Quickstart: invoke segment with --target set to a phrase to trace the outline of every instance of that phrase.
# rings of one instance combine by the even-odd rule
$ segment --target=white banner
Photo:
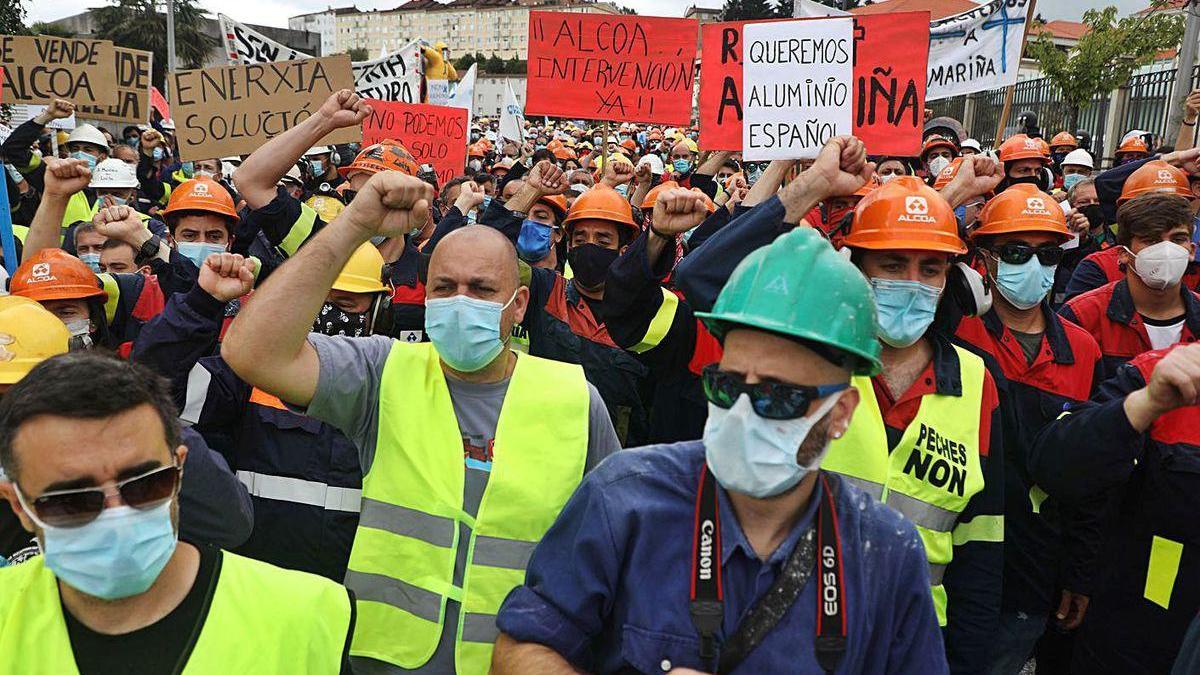
[[[298,51],[274,41],[225,15],[219,13],[218,17],[223,42],[225,46],[229,65],[264,63],[311,58],[313,56]]]
[[[810,20],[770,22],[747,24],[743,30],[743,106],[742,145],[744,159],[751,161],[816,157],[825,142],[836,135],[852,133],[852,95],[854,39],[854,21],[849,17]]]
[[[815,18],[839,16],[849,16],[850,12],[845,11],[823,4],[810,0],[795,0],[793,18]]]
[[[499,126],[499,134],[502,139],[512,140],[519,145],[523,142],[524,120],[523,108],[520,104],[510,83],[506,81],[506,101],[500,117]]]
[[[422,73],[420,48],[416,42],[411,42],[396,52],[381,57],[372,61],[352,63],[356,90],[360,96],[379,100],[409,103],[420,103],[420,85]]]
[[[931,22],[927,101],[1012,85],[1016,83],[1026,22],[1031,0],[993,0],[972,10]]]

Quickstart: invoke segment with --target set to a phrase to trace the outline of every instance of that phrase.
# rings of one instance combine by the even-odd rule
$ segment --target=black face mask
[[[1045,172],[1039,170],[1038,175],[1015,178],[1006,176],[998,185],[996,189],[997,195],[1013,185],[1022,184],[1031,184],[1035,186],[1040,190],[1044,192],[1048,191],[1049,187],[1047,183]]]
[[[1093,204],[1078,208],[1079,211],[1087,217],[1090,229],[1095,230],[1101,229],[1104,225],[1104,217],[1102,208],[1100,204]]]
[[[313,325],[313,332],[331,336],[340,336],[361,337],[367,335],[367,313],[351,313],[345,312],[333,304],[328,302],[323,305]]]
[[[576,279],[581,286],[588,289],[600,288],[604,283],[609,268],[619,255],[619,251],[602,247],[589,243],[572,247],[568,252],[568,261]]]

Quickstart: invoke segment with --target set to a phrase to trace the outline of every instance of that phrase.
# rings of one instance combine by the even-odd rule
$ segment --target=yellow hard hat
[[[382,283],[382,273],[385,262],[379,250],[369,242],[365,242],[351,256],[333,283],[332,288],[336,290],[355,293],[373,293],[389,291],[387,287]]]
[[[0,384],[15,384],[39,363],[48,358],[68,351],[70,334],[63,322],[37,302],[21,296],[0,296]]]
[[[305,203],[315,210],[320,218],[326,223],[330,223],[344,210],[345,206],[341,201],[334,197],[322,195],[312,195]]]

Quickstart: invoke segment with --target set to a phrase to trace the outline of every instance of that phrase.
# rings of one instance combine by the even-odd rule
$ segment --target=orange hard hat
[[[1051,140],[1049,144],[1051,148],[1060,147],[1068,147],[1075,150],[1078,146],[1078,142],[1073,135],[1065,131],[1062,131],[1055,135]]]
[[[956,176],[964,160],[960,157],[953,160],[936,176],[933,188],[939,191],[948,185]]]
[[[1041,232],[1056,235],[1061,243],[1073,238],[1066,226],[1066,219],[1062,209],[1054,198],[1030,184],[1015,184],[989,200],[979,215],[981,225],[970,234],[970,238],[1021,232]]]
[[[872,179],[867,181],[857,190],[853,194],[853,196],[860,197],[864,197],[882,185],[878,181],[877,177],[872,176]],[[953,161],[959,161],[957,158]]]
[[[556,214],[557,220],[561,222],[568,212],[568,206],[566,198],[562,195],[554,194],[556,195],[543,195],[536,201],[550,207]]]
[[[185,211],[196,211],[212,213],[234,220],[238,218],[233,199],[227,190],[220,184],[207,177],[197,177],[184,182],[172,191],[166,208],[161,212],[165,215]]]
[[[486,155],[486,150],[480,141],[473,144],[468,145],[467,152],[468,157],[476,157],[481,158]]]
[[[1131,153],[1142,153],[1149,154],[1150,150],[1143,138],[1137,136],[1133,136],[1123,140],[1114,154]]]
[[[619,145],[622,148],[634,152],[637,150],[637,146],[636,142],[631,139],[626,139],[621,141]]]
[[[1028,159],[1036,159],[1049,164],[1048,147],[1041,139],[1029,137],[1025,134],[1016,134],[1003,142],[999,149],[999,159],[1003,162],[1007,162]]]
[[[346,179],[353,173],[360,173],[374,174],[382,171],[395,170],[414,176],[418,173],[419,165],[401,142],[388,139],[369,146],[361,150],[350,165],[338,169],[339,174]]]
[[[555,138],[548,142],[546,146],[546,149],[552,152],[552,153],[559,149],[564,147],[564,144],[562,140]]]
[[[679,183],[675,181],[666,181],[656,186],[649,191],[639,207],[644,210],[652,209],[657,200],[659,194],[667,190],[680,187]]]
[[[958,235],[957,222],[953,210],[943,197],[915,176],[899,176],[863,197],[855,209],[850,231],[843,241],[844,246],[876,250],[908,250],[937,251],[955,254],[965,253],[967,248]]]
[[[703,199],[707,213],[711,214],[715,212],[717,208],[716,204],[698,187],[694,187],[690,190],[699,194]]]
[[[551,151],[556,159],[562,160],[577,159],[576,153],[572,149],[562,146]]]
[[[1181,169],[1161,160],[1150,160],[1137,169],[1126,179],[1117,203],[1121,204],[1143,194],[1161,192],[1192,199],[1194,195],[1191,189],[1188,175]]]
[[[939,148],[945,148],[950,149],[956,156],[958,153],[958,147],[956,143],[940,135],[935,134],[926,138],[921,149],[919,156],[922,160],[929,151]]]
[[[53,300],[86,300],[94,298],[108,298],[98,278],[84,262],[58,248],[47,248],[39,251],[20,265],[15,272],[10,283],[10,293],[39,302]]]
[[[637,233],[639,229],[633,218],[630,203],[612,188],[602,184],[597,184],[575,200],[565,220],[564,225],[587,219],[596,219],[609,221],[630,227]]]

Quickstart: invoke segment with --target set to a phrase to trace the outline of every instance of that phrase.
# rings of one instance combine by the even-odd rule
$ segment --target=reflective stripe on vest
[[[280,249],[289,257],[293,256],[299,248],[309,237],[313,231],[317,215],[316,211],[309,205],[301,203],[301,213],[279,245]]]
[[[236,472],[238,479],[246,486],[250,495],[261,498],[298,503],[334,511],[359,512],[361,507],[361,490],[353,488],[337,487],[318,482],[284,476],[271,475],[240,470]]]
[[[674,320],[680,299],[673,293],[664,288],[661,289],[663,298],[659,308],[650,323],[645,334],[639,342],[630,348],[632,352],[640,354],[658,346],[666,336]]]
[[[284,569],[222,551],[221,567],[209,609],[181,674],[186,675],[226,675],[232,673],[281,673],[315,675],[339,672],[351,615],[350,598],[343,587],[316,575]],[[0,569],[0,655],[0,673],[53,673],[57,675],[78,675],[54,575],[45,567],[42,556],[21,564]]]
[[[349,562],[345,585],[357,594],[358,619],[350,653],[415,670],[429,661],[441,639],[447,599],[461,602],[455,652],[458,673],[487,673],[496,634],[495,615],[510,590],[523,583],[525,566],[535,546],[581,480],[587,451],[589,392],[580,366],[519,355],[497,422],[492,469],[476,518],[464,512],[463,441],[437,354],[429,343],[409,344],[395,341],[381,376],[377,453],[364,478],[361,516]],[[459,546],[468,547],[462,587],[454,586],[455,556]],[[471,531],[462,538],[463,525]]]
[[[951,562],[959,528],[969,528],[980,540],[997,541],[995,531],[998,523],[1000,541],[1003,535],[1003,519],[997,516],[978,517],[966,524],[957,520],[972,497],[985,487],[979,453],[980,418],[985,368],[981,358],[955,346],[960,365],[963,396],[931,394],[922,397],[917,413],[895,448],[888,447],[887,433],[870,377],[856,376],[851,383],[859,390],[860,403],[845,434],[833,442],[821,468],[839,473],[897,511],[915,524],[926,548],[933,597],[940,626],[946,625],[946,593],[941,581],[947,565]]]

